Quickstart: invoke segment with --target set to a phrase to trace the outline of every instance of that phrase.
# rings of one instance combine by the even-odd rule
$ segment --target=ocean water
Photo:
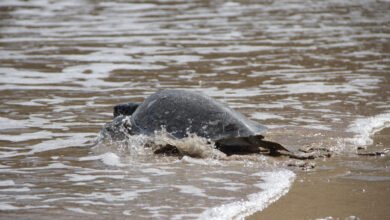
[[[239,157],[221,157],[201,139],[194,137],[179,142],[183,147],[195,149],[202,153],[200,158],[155,155],[144,146],[146,137],[136,136],[122,142],[95,144],[103,125],[112,120],[112,107],[118,103],[141,102],[149,95],[161,89],[182,89],[202,92],[227,104],[248,117],[269,127],[268,137],[293,148],[309,146],[329,149],[336,155],[356,155],[357,147],[366,148],[373,144],[372,135],[390,125],[390,2],[383,0],[339,1],[318,1],[300,0],[292,1],[154,0],[147,1],[49,0],[1,0],[0,8],[0,218],[38,218],[49,219],[59,216],[63,219],[81,218],[86,219],[114,218],[149,219],[239,219],[261,210],[287,193],[295,179],[296,171],[287,167],[283,158],[275,158],[264,155],[250,155]],[[162,136],[155,141],[165,141]]]

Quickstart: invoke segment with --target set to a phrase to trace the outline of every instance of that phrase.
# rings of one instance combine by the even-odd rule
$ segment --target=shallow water
[[[308,145],[330,148],[340,154],[355,154],[357,146],[372,145],[371,135],[390,124],[390,25],[390,2],[386,1],[216,1],[110,1],[30,1],[2,0],[0,7],[0,217],[17,216],[21,218],[51,216],[94,218],[106,215],[115,218],[130,216],[140,218],[179,218],[241,217],[260,210],[287,192],[294,178],[293,172],[288,170],[276,159],[264,156],[229,161],[155,156],[141,149],[135,140],[130,146],[108,146],[95,150],[90,148],[97,138],[101,126],[112,119],[112,106],[118,103],[133,101],[140,102],[148,95],[160,89],[175,88],[201,91],[228,104],[250,118],[270,127],[269,137],[295,148]],[[388,181],[389,171],[383,166],[379,166],[383,177]],[[277,187],[269,187],[276,182]]]

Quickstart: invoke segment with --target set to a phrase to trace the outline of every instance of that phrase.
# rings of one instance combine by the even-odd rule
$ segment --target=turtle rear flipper
[[[291,152],[279,143],[269,141],[261,140],[260,143],[260,147],[265,148],[269,150],[269,154],[275,156],[283,155],[285,153]]]
[[[290,150],[289,150],[280,144],[272,141],[264,140],[264,136],[260,135],[256,135],[258,136],[252,136],[248,138],[249,142],[254,145],[265,149],[268,149],[270,153],[270,155],[274,155],[275,156],[283,154],[285,152],[290,152]]]
[[[115,106],[114,107],[113,112],[114,118],[120,115],[132,115],[136,110],[141,103],[137,103],[129,102],[131,103],[119,104]]]

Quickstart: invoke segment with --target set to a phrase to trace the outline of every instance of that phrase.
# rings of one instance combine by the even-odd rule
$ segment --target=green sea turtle
[[[141,134],[146,135],[154,135],[156,131],[160,131],[163,129],[173,137],[178,139],[186,137],[190,134],[196,134],[197,136],[205,138],[215,143],[217,149],[229,155],[232,154],[250,153],[259,152],[263,149],[268,149],[271,154],[274,154],[281,150],[288,151],[284,147],[277,143],[264,140],[263,134],[268,128],[256,122],[251,120],[224,104],[200,92],[187,91],[183,90],[162,90],[151,95],[142,103],[133,103],[121,104],[114,107],[114,120],[103,128],[105,134],[118,139],[124,137],[124,132],[133,135]]]

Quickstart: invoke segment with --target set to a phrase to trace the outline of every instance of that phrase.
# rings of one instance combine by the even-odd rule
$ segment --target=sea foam
[[[294,180],[296,175],[292,171],[286,170],[280,170],[282,171],[262,172],[252,174],[263,178],[264,182],[260,183],[257,185],[262,191],[258,193],[248,195],[246,201],[237,201],[212,208],[204,211],[200,217],[200,219],[241,219],[254,213],[262,210],[272,203],[276,201],[285,194],[287,193]]]

